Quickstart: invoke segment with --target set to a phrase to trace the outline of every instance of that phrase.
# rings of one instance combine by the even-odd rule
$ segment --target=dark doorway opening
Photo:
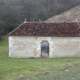
[[[41,57],[47,58],[48,56],[49,58],[49,42],[47,41],[42,41],[41,44]]]

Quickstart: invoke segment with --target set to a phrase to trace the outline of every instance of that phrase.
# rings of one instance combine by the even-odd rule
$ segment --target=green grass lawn
[[[47,73],[41,74],[37,76],[33,77],[27,80],[80,80],[80,64],[77,65],[63,70],[54,71]],[[26,76],[25,78],[21,77],[25,80],[26,80]]]
[[[15,58],[9,58],[8,55],[8,42],[7,37],[4,37],[4,40],[0,42],[0,80],[25,80],[23,79],[19,79],[20,75],[22,75],[27,78],[32,78],[29,80],[33,79],[32,80],[38,80],[38,79],[37,78],[40,80],[47,80],[46,79],[43,78],[45,77],[43,76],[45,73],[49,72],[49,74],[45,75],[45,76],[47,79],[48,80],[51,80],[46,77],[50,76],[49,77],[53,75],[53,74],[56,75],[57,73],[61,74],[60,70],[63,70],[67,68],[76,64],[79,64],[80,63],[80,59],[79,57],[77,58],[78,57],[72,58],[61,58],[45,59],[28,59],[24,58],[26,59],[17,58],[19,59]],[[63,71],[62,74],[64,76],[66,75],[65,71]],[[39,76],[38,75],[40,74],[43,74],[43,75]],[[56,80],[61,80],[61,79],[53,79]],[[35,79],[35,75],[36,77],[37,75],[38,77],[36,78],[36,79]],[[62,80],[66,80],[67,79],[63,79]],[[55,74],[53,73],[54,71],[55,73]],[[75,80],[74,78],[73,80]]]

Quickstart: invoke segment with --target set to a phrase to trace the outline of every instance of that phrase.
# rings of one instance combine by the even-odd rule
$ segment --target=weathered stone
[[[41,57],[41,42],[46,41],[50,42],[49,43],[49,58],[60,57],[80,57],[80,37],[39,37],[35,36],[37,37],[31,36],[9,36],[9,57],[24,58],[28,58],[32,57],[37,58]],[[45,55],[44,57],[46,57]]]

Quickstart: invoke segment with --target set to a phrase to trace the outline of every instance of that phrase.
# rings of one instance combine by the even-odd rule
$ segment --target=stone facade
[[[9,36],[9,57],[22,58],[34,58],[32,57],[36,58],[40,58],[42,54],[41,49],[41,42],[46,41],[49,43],[49,56],[48,56],[49,58],[60,57],[80,57],[80,37],[46,37],[42,36],[44,37],[32,36]]]

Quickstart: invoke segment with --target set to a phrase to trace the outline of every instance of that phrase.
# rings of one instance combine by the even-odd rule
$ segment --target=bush
[[[1,35],[0,37],[0,41],[3,39]]]

